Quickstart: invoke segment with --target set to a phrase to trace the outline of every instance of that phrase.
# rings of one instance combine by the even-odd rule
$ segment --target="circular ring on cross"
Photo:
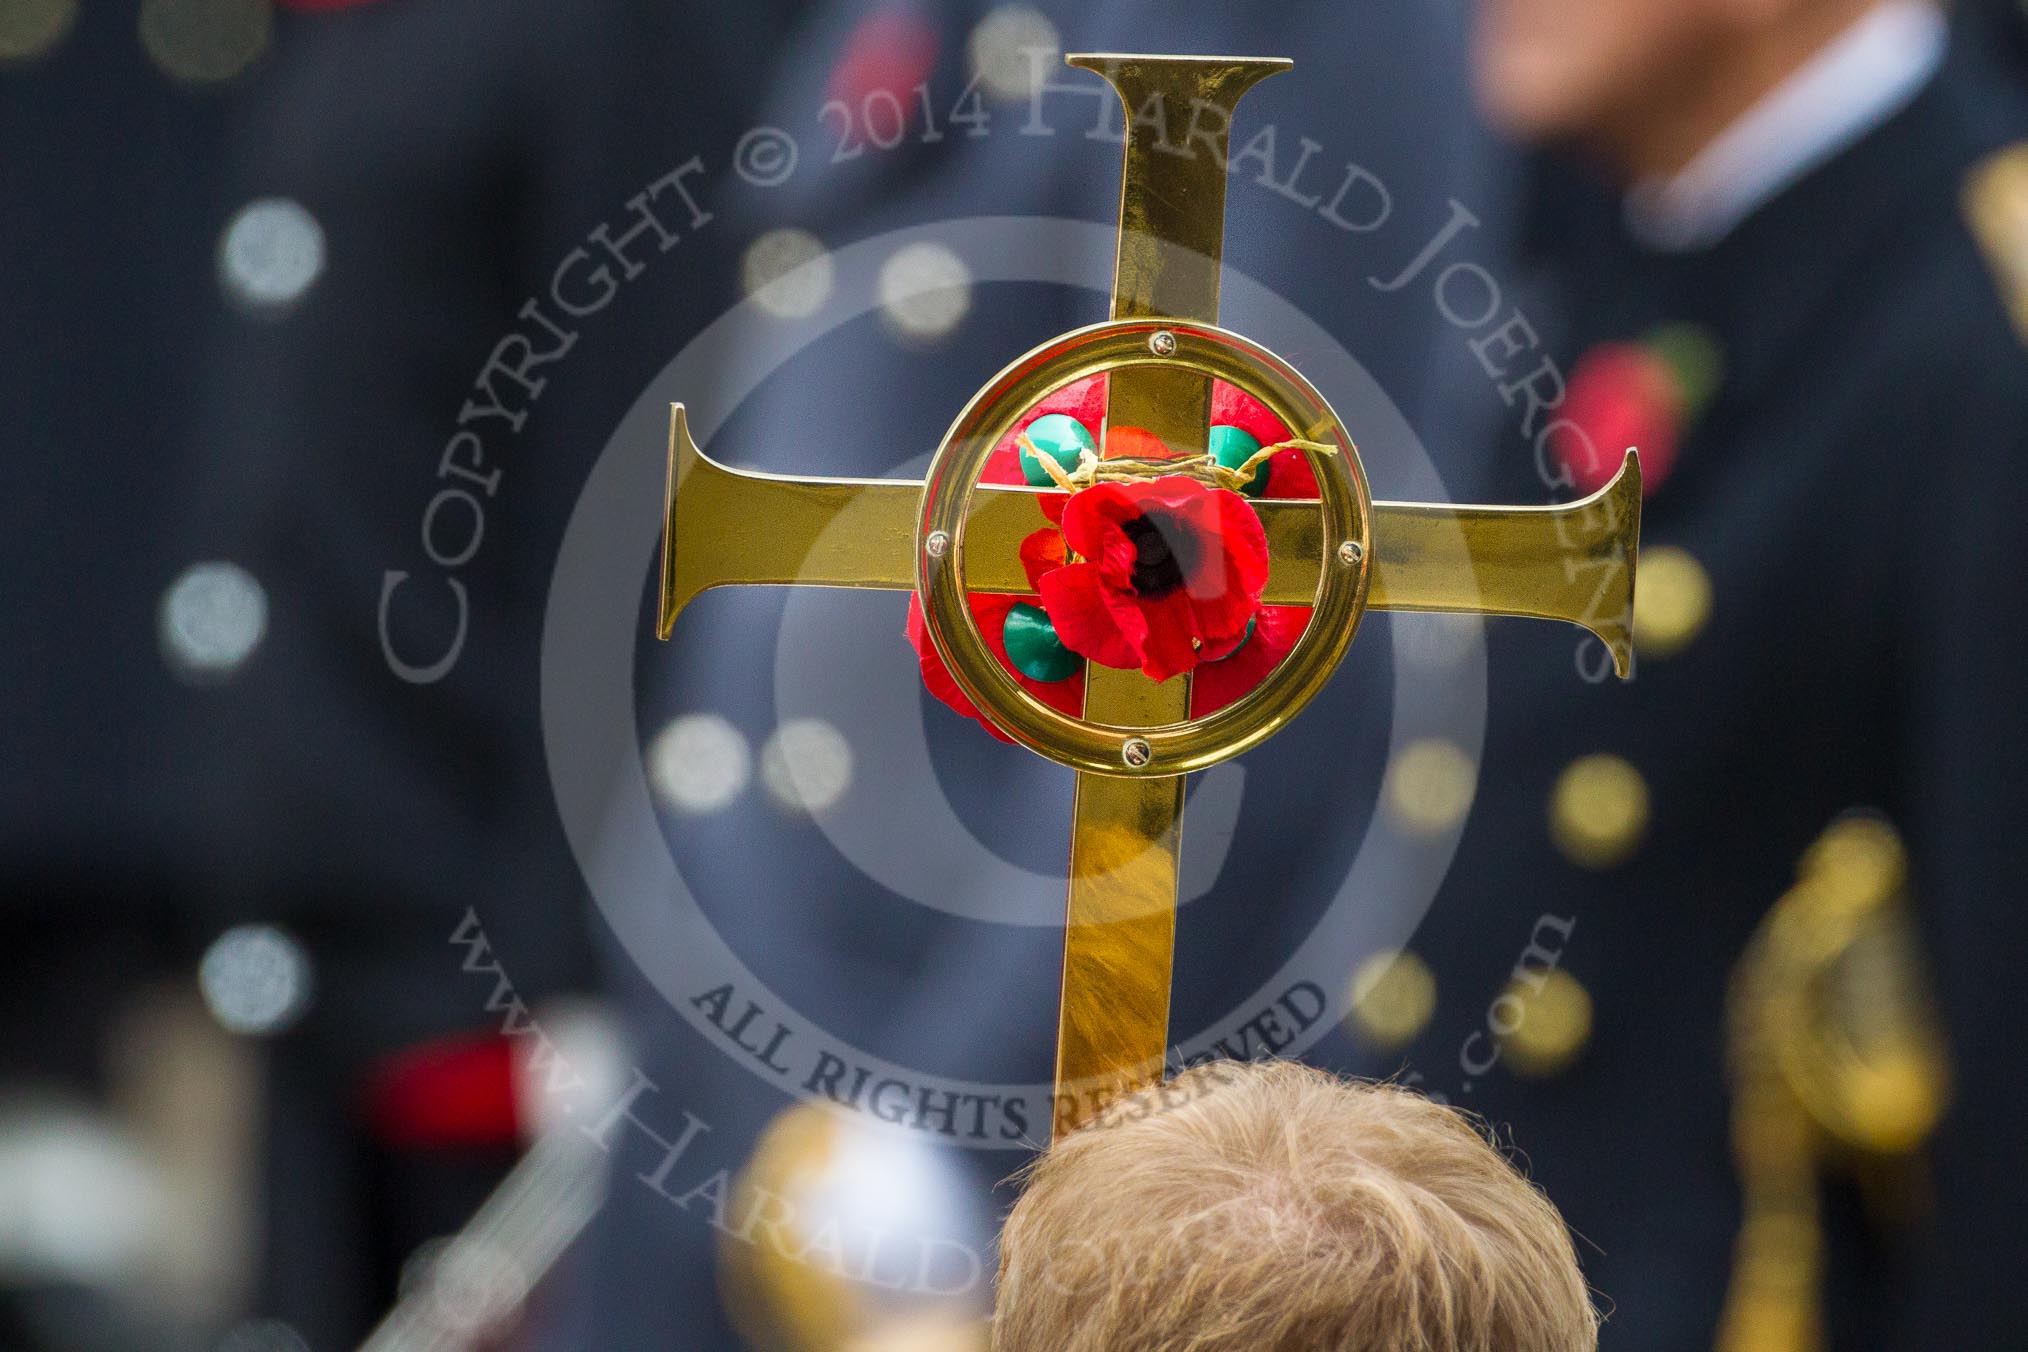
[[[931,640],[965,695],[1007,736],[1045,757],[1075,769],[1119,777],[1165,777],[1200,770],[1241,754],[1277,733],[1326,685],[1347,651],[1365,609],[1372,564],[1370,490],[1356,447],[1323,396],[1295,368],[1250,340],[1214,326],[1154,318],[1106,322],[1067,332],[1013,361],[971,399],[944,436],[929,466],[916,537],[916,583]],[[1033,503],[1036,490],[979,485],[987,458],[1028,409],[1065,384],[1123,368],[1148,366],[1185,371],[1229,383],[1258,399],[1299,438],[1331,449],[1307,448],[1320,490],[1320,501],[1283,500],[1262,509],[1286,516],[1269,530],[1272,570],[1317,567],[1310,622],[1289,654],[1259,686],[1215,714],[1154,727],[1118,726],[1075,718],[1049,707],[1020,686],[988,649],[966,598],[966,537],[983,493],[1001,494]]]

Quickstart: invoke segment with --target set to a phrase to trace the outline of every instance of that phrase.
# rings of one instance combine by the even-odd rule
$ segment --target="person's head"
[[[1473,40],[1474,79],[1482,108],[1497,129],[1533,143],[1574,143],[1600,153],[1616,171],[1631,177],[1679,169],[1704,143],[1879,0],[1477,0]]]
[[[1002,1234],[994,1329],[995,1352],[1590,1352],[1597,1344],[1596,1319],[1568,1232],[1554,1207],[1460,1113],[1396,1086],[1346,1081],[1292,1062],[1216,1062],[1114,1104],[1093,1123],[1059,1141],[1034,1164]]]

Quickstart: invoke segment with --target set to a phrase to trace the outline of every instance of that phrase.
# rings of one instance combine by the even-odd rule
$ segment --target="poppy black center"
[[[1137,551],[1130,575],[1131,584],[1137,596],[1147,600],[1159,599],[1181,588],[1197,561],[1199,543],[1183,525],[1165,513],[1150,512],[1120,522],[1120,527]]]

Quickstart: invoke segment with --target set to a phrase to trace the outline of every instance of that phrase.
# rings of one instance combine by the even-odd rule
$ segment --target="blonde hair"
[[[1216,1062],[1113,1104],[1093,1124],[1062,1139],[1034,1163],[1002,1234],[994,1336],[995,1352],[1590,1352],[1597,1344],[1597,1322],[1567,1229],[1552,1204],[1499,1153],[1466,1115],[1393,1085],[1350,1082],[1293,1062]]]

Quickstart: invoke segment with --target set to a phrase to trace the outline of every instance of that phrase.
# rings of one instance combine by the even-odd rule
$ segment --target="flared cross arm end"
[[[1376,565],[1368,604],[1381,609],[1479,613],[1561,620],[1584,628],[1604,645],[1621,680],[1632,677],[1634,604],[1643,492],[1638,452],[1629,448],[1614,479],[1585,498],[1549,507],[1509,507],[1375,503],[1373,535]]]
[[[657,636],[667,640],[681,611],[702,591],[725,585],[803,585],[901,590],[913,588],[913,550],[922,491],[921,482],[791,476],[736,469],[712,459],[693,440],[685,405],[672,404],[665,493]],[[1000,536],[1013,530],[1013,513],[1004,513]]]
[[[1488,506],[1439,503],[1375,502],[1372,517],[1373,572],[1366,604],[1373,609],[1517,616],[1564,621],[1585,628],[1607,648],[1617,676],[1629,680],[1633,669],[1633,616],[1643,494],[1639,454],[1630,448],[1613,480],[1583,499],[1551,506]],[[1316,592],[1316,561],[1323,549],[1316,503],[1305,500],[1260,500],[1255,503],[1270,540],[1270,575],[1264,599],[1271,605],[1309,604]]]

